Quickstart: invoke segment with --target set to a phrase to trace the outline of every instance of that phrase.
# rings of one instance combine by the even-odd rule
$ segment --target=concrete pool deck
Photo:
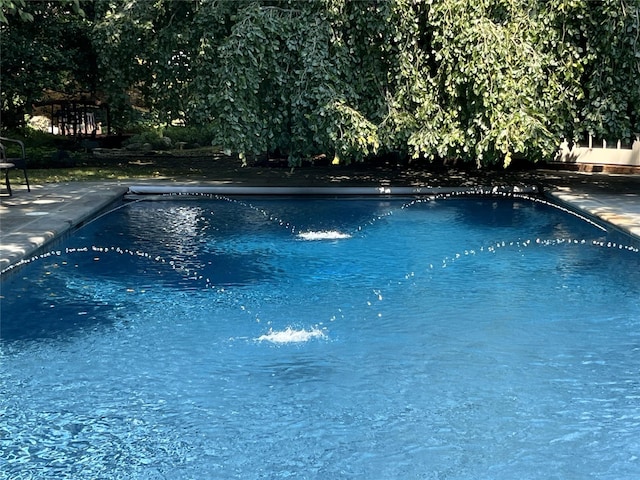
[[[124,196],[130,185],[157,185],[170,186],[191,184],[217,186],[234,184],[228,181],[190,182],[179,183],[166,180],[130,181],[77,182],[37,185],[32,185],[29,193],[24,185],[14,185],[14,196],[0,195],[0,272],[38,252],[53,240],[75,229]],[[631,236],[637,246],[640,242],[640,175],[587,174],[571,172],[544,170],[536,170],[518,174],[519,183],[540,186],[546,195],[576,211],[602,221]],[[360,182],[361,186],[402,186],[393,180],[369,178],[366,182]],[[484,187],[513,184],[514,174],[492,178]],[[277,186],[303,186],[305,179],[294,181],[284,178]],[[257,178],[255,182],[243,181],[244,186],[265,186],[264,179]],[[450,187],[456,184],[444,173],[442,177]],[[416,186],[416,182],[405,182],[406,186]],[[430,185],[439,185],[432,180]],[[334,182],[331,186],[340,186]]]

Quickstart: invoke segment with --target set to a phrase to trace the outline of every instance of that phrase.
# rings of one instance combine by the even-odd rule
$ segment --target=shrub
[[[150,144],[153,149],[158,150],[168,150],[172,145],[171,138],[163,136],[155,130],[150,130],[132,136],[128,140],[124,142],[124,147],[131,147],[139,145]]]
[[[164,135],[172,139],[174,146],[180,143],[185,143],[188,147],[192,147],[195,145],[211,145],[211,135],[209,129],[205,127],[187,126],[169,126],[164,131]]]

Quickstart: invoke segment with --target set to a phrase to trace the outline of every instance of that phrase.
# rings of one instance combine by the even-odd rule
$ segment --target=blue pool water
[[[640,477],[640,253],[595,226],[546,204],[519,198],[480,198],[421,201],[402,199],[222,199],[135,202],[107,214],[3,279],[0,354],[0,479],[352,479],[624,479]]]

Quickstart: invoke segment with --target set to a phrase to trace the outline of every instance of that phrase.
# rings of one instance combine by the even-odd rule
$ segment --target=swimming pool
[[[422,199],[220,198],[130,203],[96,220],[8,276],[2,283],[0,478],[210,479],[297,478],[327,479],[632,478],[640,473],[640,254],[594,225],[542,202],[512,197]]]

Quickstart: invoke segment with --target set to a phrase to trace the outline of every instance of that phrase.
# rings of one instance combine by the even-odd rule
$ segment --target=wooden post
[[[61,117],[61,121],[62,135],[66,135],[66,131],[67,109],[65,103],[61,104],[61,111],[62,113],[60,119]]]
[[[110,109],[108,103],[106,106],[107,125],[107,134],[108,136],[111,135],[111,126]]]

